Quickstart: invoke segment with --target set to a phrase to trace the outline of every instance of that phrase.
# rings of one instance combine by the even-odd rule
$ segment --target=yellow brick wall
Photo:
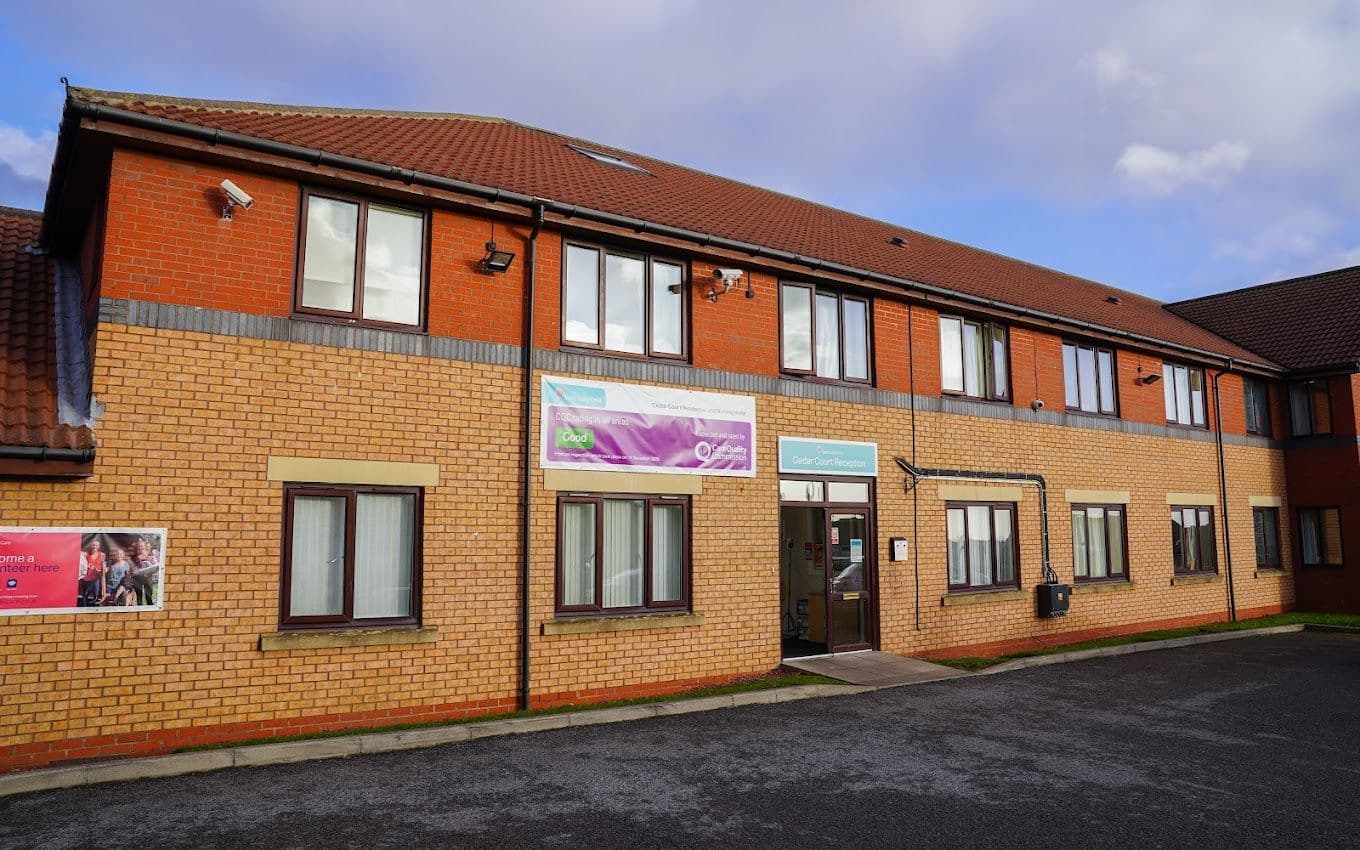
[[[0,746],[167,729],[508,701],[517,688],[519,375],[507,367],[102,324],[94,390],[105,406],[95,476],[80,484],[0,481],[4,525],[168,526],[165,611],[0,618]],[[921,465],[1039,472],[1049,477],[1053,563],[1065,580],[1072,575],[1066,488],[1128,489],[1132,589],[1076,597],[1066,620],[1038,621],[1032,599],[945,608],[944,516],[936,481],[920,485],[916,561],[888,562],[887,538],[912,535],[912,503],[892,457],[911,454],[911,413],[864,405],[757,396],[758,477],[706,479],[693,509],[693,608],[706,619],[695,627],[543,637],[536,627],[553,616],[555,501],[536,469],[532,584],[534,693],[542,699],[769,671],[780,661],[776,441],[779,434],[878,442],[877,526],[881,643],[885,650],[911,654],[1178,618],[1221,616],[1226,608],[1224,583],[1172,586],[1166,492],[1218,492],[1214,444],[932,413],[918,413],[918,459]],[[427,644],[262,653],[256,641],[277,629],[282,485],[264,477],[269,454],[439,463],[441,483],[425,492],[423,623],[438,629],[438,641]],[[1232,532],[1239,608],[1290,605],[1290,578],[1255,577],[1249,495],[1280,495],[1285,491],[1279,451],[1230,446]],[[1040,574],[1038,500],[1029,487],[1019,507],[1022,582],[1030,589]],[[920,630],[913,603],[917,568],[920,586]]]

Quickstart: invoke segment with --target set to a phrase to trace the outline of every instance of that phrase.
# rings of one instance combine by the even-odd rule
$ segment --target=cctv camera
[[[239,206],[244,209],[248,209],[253,206],[254,202],[253,198],[230,180],[225,178],[221,183],[221,188],[225,194],[231,206]]]
[[[1031,404],[1032,409],[1037,412],[1044,409],[1046,403],[1041,399],[1034,399]]]
[[[715,268],[713,272],[713,277],[717,280],[723,281],[729,285],[739,280],[742,276],[742,270],[731,268]]]

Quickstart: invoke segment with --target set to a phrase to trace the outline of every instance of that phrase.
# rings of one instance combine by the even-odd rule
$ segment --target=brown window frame
[[[1334,419],[1331,401],[1330,382],[1325,378],[1295,381],[1289,385],[1288,395],[1290,430],[1291,436],[1298,437],[1329,436],[1333,433]],[[1305,392],[1308,402],[1307,409],[1308,415],[1307,430],[1301,430],[1299,421],[1295,414],[1296,410],[1294,402],[1296,391]],[[1319,395],[1323,397],[1323,403],[1327,412],[1327,426],[1325,430],[1317,430],[1317,400]]]
[[[1119,399],[1118,354],[1115,348],[1072,339],[1065,339],[1062,344],[1063,348],[1064,390],[1065,405],[1068,412],[1086,415],[1095,415],[1115,418],[1119,418]],[[1096,379],[1096,410],[1087,410],[1080,405],[1082,401],[1080,379],[1080,356],[1083,349],[1091,351],[1095,359]],[[1113,396],[1108,410],[1102,406],[1102,387],[1100,377],[1100,358],[1102,354],[1108,354],[1110,359],[1110,385]],[[1073,365],[1075,369],[1071,380],[1077,391],[1078,403],[1075,407],[1066,401],[1066,385],[1068,380],[1066,351],[1070,346],[1074,351]]]
[[[960,363],[964,389],[958,390],[944,387],[943,379],[944,357],[942,341],[939,351],[941,371],[941,393],[946,396],[991,402],[1010,403],[1013,397],[1013,380],[1009,328],[1007,323],[994,319],[977,319],[961,315],[941,313],[938,318],[937,329],[947,320],[960,322]],[[963,328],[967,325],[977,325],[984,338],[983,369],[982,381],[984,389],[982,394],[969,394],[966,389],[966,353],[963,348]],[[997,389],[995,377],[995,358],[993,352],[994,328],[1003,331],[1006,366],[1006,379],[1004,387]]]
[[[1106,511],[1106,520],[1102,525],[1102,530],[1105,536],[1106,575],[1101,577],[1091,577],[1089,564],[1090,544],[1088,535],[1087,548],[1088,563],[1085,576],[1077,574],[1075,556],[1076,548],[1073,540],[1073,580],[1078,583],[1123,582],[1129,581],[1129,564],[1130,560],[1128,526],[1128,506],[1124,504],[1106,504],[1081,503],[1070,505],[1071,513],[1081,511],[1084,517],[1089,509],[1101,509]],[[1119,511],[1123,550],[1123,564],[1119,573],[1115,573],[1111,568],[1109,538],[1108,511]],[[1089,519],[1087,519],[1087,532],[1089,536]]]
[[[423,488],[390,486],[289,483],[284,486],[282,537],[282,552],[279,621],[281,630],[361,628],[420,624],[423,568]],[[353,618],[357,499],[360,493],[402,494],[414,496],[414,526],[413,530],[411,615],[403,617]],[[290,616],[294,501],[297,496],[316,496],[346,499],[344,601],[341,614]]]
[[[557,501],[555,552],[554,609],[559,616],[624,616],[644,614],[685,612],[690,610],[691,600],[693,511],[690,497],[618,493],[574,493],[559,493]],[[603,606],[604,572],[602,552],[604,541],[604,504],[608,501],[640,501],[645,503],[644,522],[643,605],[607,608]],[[563,504],[591,504],[595,506],[595,601],[589,605],[564,605]],[[653,600],[652,554],[653,506],[681,507],[684,513],[680,600]]]
[[[562,348],[596,352],[607,356],[642,360],[655,359],[673,362],[688,362],[690,357],[692,300],[691,295],[691,267],[689,262],[671,255],[657,254],[612,245],[568,238],[562,240],[559,304],[559,343]],[[605,342],[606,290],[606,271],[608,254],[642,261],[644,269],[644,313],[643,317],[644,351],[640,353],[608,348]],[[597,295],[596,314],[599,343],[592,343],[571,340],[566,337],[566,317],[569,267],[567,256],[571,247],[594,251],[598,254],[596,291]],[[681,274],[680,288],[681,304],[681,353],[658,352],[654,349],[653,328],[653,295],[652,290],[653,266],[657,263],[679,267]]]
[[[946,583],[949,593],[962,593],[1020,589],[1021,583],[1022,565],[1018,503],[994,501],[947,501],[945,505],[946,523],[945,535],[946,557]],[[970,544],[968,512],[969,507],[987,507],[993,560],[992,583],[984,585],[977,585],[970,583],[973,574]],[[948,512],[955,509],[962,510],[964,519],[964,552],[967,583],[955,584],[949,579],[948,548]],[[995,528],[995,514],[998,509],[1010,511],[1014,578],[1007,582],[995,582],[996,566],[999,561]]]
[[[424,333],[428,326],[428,318],[432,217],[429,209],[391,202],[384,199],[303,186],[299,203],[299,227],[295,256],[292,308],[295,317],[311,320],[398,331]],[[414,324],[388,322],[363,318],[364,272],[368,213],[371,203],[422,216],[422,264],[419,300],[419,321]],[[333,311],[302,305],[306,257],[306,246],[310,202],[313,197],[358,204],[359,208],[355,252],[354,307],[351,311]]]
[[[1272,436],[1273,428],[1271,416],[1269,384],[1265,380],[1249,376],[1243,376],[1243,389],[1245,430],[1249,434],[1266,437]]]
[[[1175,385],[1174,378],[1177,369],[1185,369],[1187,373],[1187,389],[1189,408],[1189,422],[1183,422],[1171,417],[1172,410],[1166,409],[1166,424],[1170,427],[1209,430],[1209,386],[1204,368],[1180,362],[1163,361],[1164,407],[1168,391],[1175,400],[1176,408],[1175,412],[1179,414],[1179,400],[1175,395]],[[1196,421],[1193,397],[1193,378],[1198,375],[1202,400],[1201,421]]]
[[[1280,533],[1280,511],[1278,507],[1252,507],[1254,544],[1255,546],[1256,566],[1258,570],[1282,570],[1284,567]],[[1269,545],[1264,554],[1262,548],[1264,529],[1258,517],[1273,517],[1273,538],[1275,557],[1275,562],[1271,564],[1268,558]]]
[[[1296,511],[1297,517],[1299,562],[1302,567],[1309,569],[1339,569],[1344,568],[1345,555],[1344,550],[1344,527],[1341,523],[1341,508],[1335,505],[1299,507]],[[1304,555],[1304,524],[1305,514],[1317,515],[1318,529],[1319,553],[1323,560],[1319,562],[1308,563]],[[1338,550],[1338,560],[1334,562],[1327,560],[1324,513],[1335,512],[1339,531]]]
[[[1175,537],[1173,537],[1173,571],[1175,575],[1218,575],[1216,520],[1213,507],[1201,505],[1174,505],[1169,507],[1171,514],[1180,513],[1183,521],[1184,510],[1196,511],[1197,528],[1201,527],[1198,522],[1202,515],[1208,515],[1209,564],[1198,569],[1187,569],[1185,565],[1186,561],[1184,554],[1187,542],[1184,525],[1182,523],[1179,553],[1178,557]],[[1204,554],[1201,546],[1201,556]]]
[[[779,285],[778,306],[779,364],[781,374],[795,376],[806,380],[831,384],[847,384],[857,386],[873,386],[875,373],[874,354],[874,322],[873,299],[867,296],[848,293],[840,289],[797,280],[780,280]],[[812,366],[809,370],[789,367],[785,365],[784,298],[786,288],[797,288],[809,290],[810,296],[810,347]],[[817,375],[817,320],[816,305],[818,296],[836,297],[837,301],[837,319],[839,331],[838,362],[838,378]],[[865,342],[866,378],[846,378],[845,304],[848,300],[864,304],[866,321]]]

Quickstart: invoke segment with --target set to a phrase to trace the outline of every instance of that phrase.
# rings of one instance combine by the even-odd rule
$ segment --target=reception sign
[[[145,528],[0,528],[0,615],[78,613],[105,610],[160,610],[163,606],[166,530]]]
[[[877,444],[873,443],[799,438],[780,436],[778,442],[779,472],[825,475],[877,476]]]
[[[755,403],[752,397],[542,376],[540,462],[546,468],[750,477],[755,476]]]

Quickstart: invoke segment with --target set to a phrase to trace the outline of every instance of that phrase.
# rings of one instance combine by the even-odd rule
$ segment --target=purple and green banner
[[[542,382],[540,461],[544,468],[601,470],[746,477],[755,476],[755,403],[752,397],[544,376]]]

